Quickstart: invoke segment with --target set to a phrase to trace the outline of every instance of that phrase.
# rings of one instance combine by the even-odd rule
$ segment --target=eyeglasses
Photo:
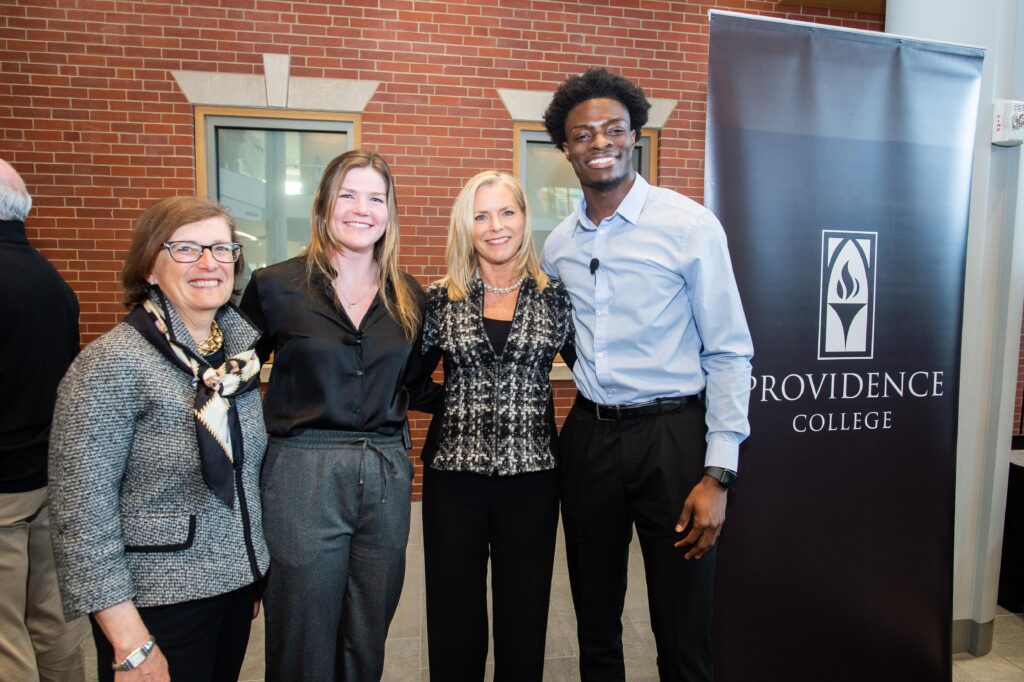
[[[199,261],[204,251],[209,249],[214,260],[223,263],[232,263],[237,262],[242,253],[243,244],[232,242],[223,242],[205,245],[190,241],[173,241],[163,243],[173,261],[181,263],[191,263]]]

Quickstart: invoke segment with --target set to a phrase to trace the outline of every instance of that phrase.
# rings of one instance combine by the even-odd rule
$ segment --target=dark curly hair
[[[553,143],[560,149],[566,141],[565,122],[568,114],[576,105],[588,100],[598,98],[606,98],[618,101],[629,111],[631,129],[638,132],[647,122],[650,105],[641,88],[624,77],[601,68],[591,68],[581,75],[569,77],[556,91],[543,117],[545,127]]]

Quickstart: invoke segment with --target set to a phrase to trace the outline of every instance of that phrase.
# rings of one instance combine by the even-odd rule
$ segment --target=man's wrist
[[[704,469],[704,477],[714,480],[718,485],[727,490],[733,488],[737,479],[737,476],[735,471],[721,467],[713,466],[706,466]]]

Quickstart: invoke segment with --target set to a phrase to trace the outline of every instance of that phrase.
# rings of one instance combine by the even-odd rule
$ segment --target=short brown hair
[[[226,208],[212,199],[193,197],[170,197],[158,201],[142,213],[135,226],[130,247],[123,266],[121,278],[125,293],[125,306],[129,308],[142,303],[148,297],[151,286],[147,280],[163,245],[180,226],[216,217],[223,218],[229,228],[232,241],[237,241],[236,225]],[[243,256],[233,266],[236,283],[244,267]]]

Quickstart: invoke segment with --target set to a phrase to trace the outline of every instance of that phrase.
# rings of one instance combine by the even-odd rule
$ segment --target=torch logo
[[[876,273],[877,232],[865,232],[822,230],[822,244],[818,352],[818,360],[851,359],[871,359],[873,355]]]

